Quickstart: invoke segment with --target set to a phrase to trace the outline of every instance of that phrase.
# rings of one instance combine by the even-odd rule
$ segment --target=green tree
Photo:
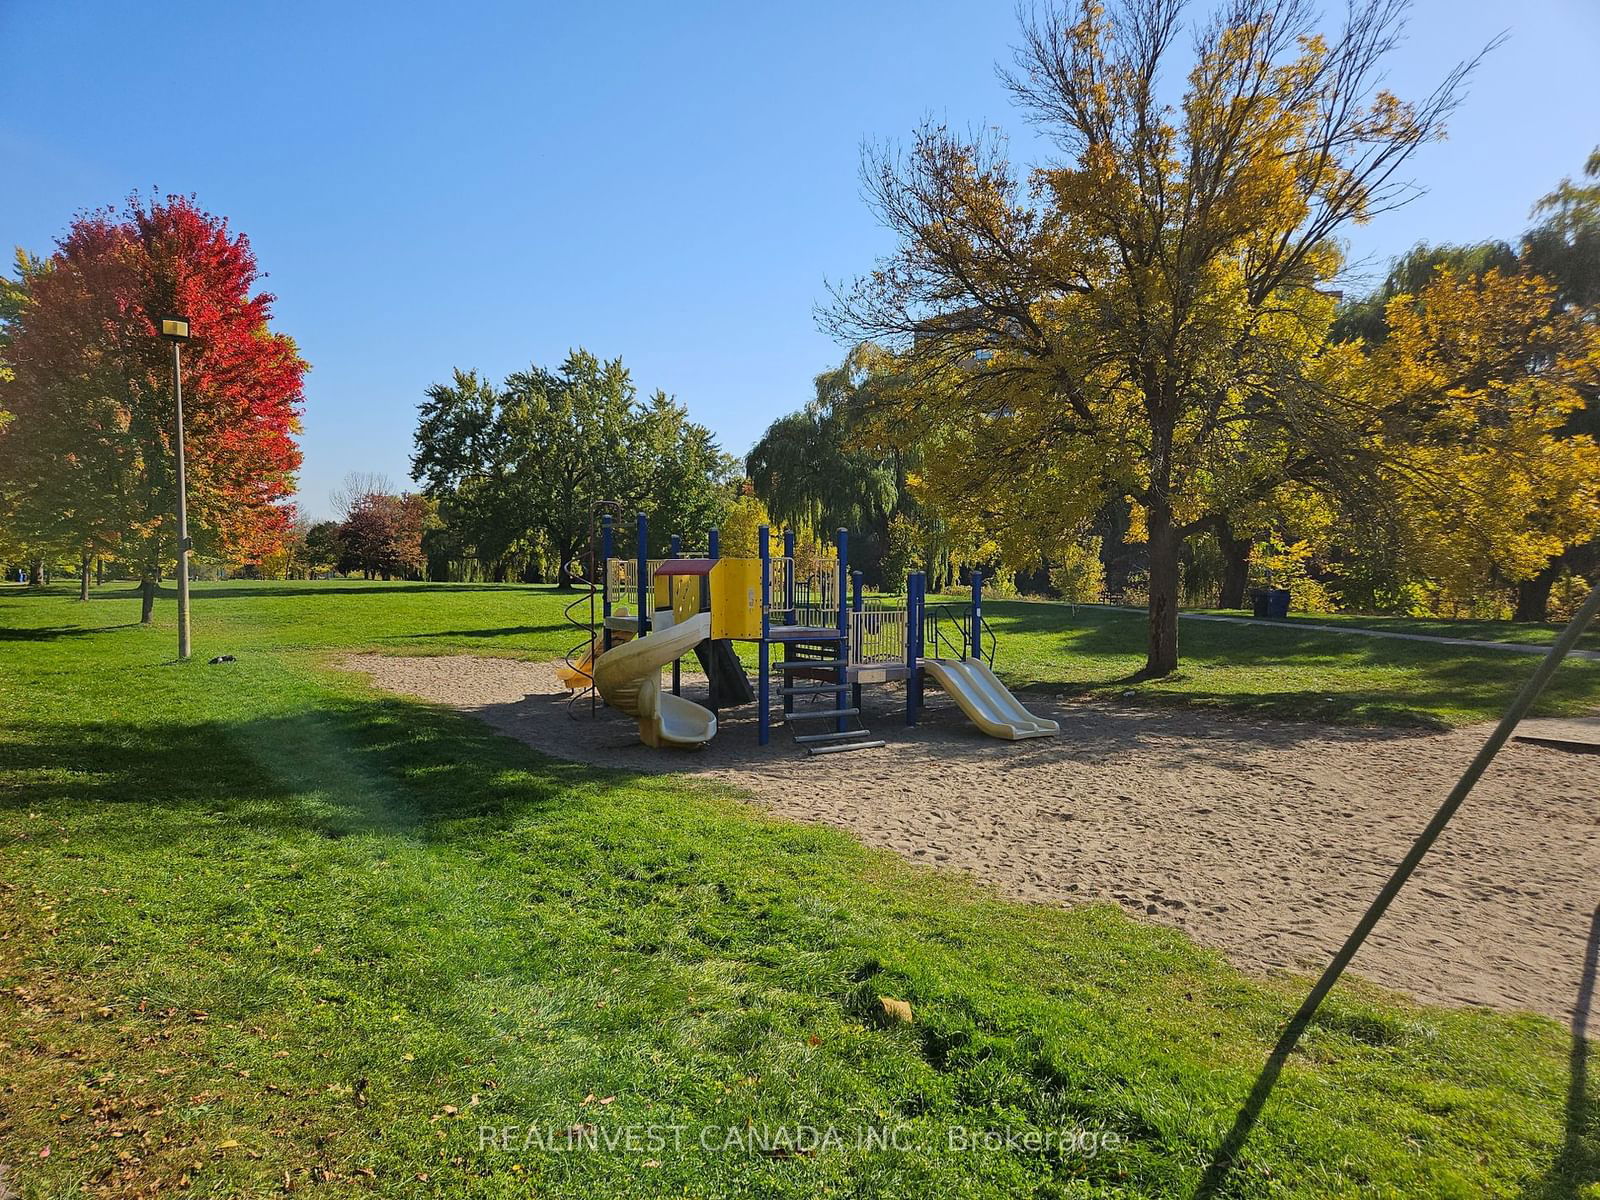
[[[1504,241],[1487,241],[1470,245],[1420,243],[1394,261],[1383,283],[1371,293],[1342,304],[1333,326],[1332,335],[1338,341],[1361,339],[1372,345],[1381,344],[1388,336],[1387,307],[1391,301],[1401,295],[1418,296],[1442,268],[1458,277],[1478,279],[1492,269],[1507,273],[1521,269],[1517,252]]]
[[[1526,270],[1550,280],[1556,286],[1561,306],[1590,308],[1600,305],[1600,147],[1586,160],[1582,184],[1566,179],[1534,207],[1534,216],[1544,218],[1523,236],[1522,257]]]
[[[570,563],[588,540],[594,503],[606,499],[651,512],[655,550],[663,549],[671,531],[692,532],[716,523],[726,502],[735,465],[706,428],[689,420],[687,411],[660,390],[643,402],[620,359],[602,360],[580,348],[553,372],[537,366],[512,374],[498,388],[474,373],[457,371],[451,384],[431,387],[420,412],[412,469],[428,494],[441,502],[441,515],[485,561],[499,560],[516,545],[538,542],[554,557],[559,587],[571,585]]]
[[[863,419],[878,404],[878,394],[892,381],[884,374],[889,365],[886,357],[865,346],[851,353],[841,365],[815,376],[813,398],[803,409],[774,420],[745,458],[745,469],[754,491],[777,522],[826,541],[842,526],[856,535],[850,556],[878,586],[893,586],[901,568],[894,560],[890,523],[916,504],[906,486],[907,464],[914,460],[915,448],[876,438],[870,421]]]
[[[304,542],[305,567],[311,572],[335,570],[345,553],[339,534],[339,523],[331,520],[312,523],[305,531]]]
[[[775,520],[797,527],[806,526],[825,531],[840,527],[859,529],[884,523],[896,507],[902,481],[895,455],[876,453],[853,444],[852,413],[862,402],[863,376],[848,362],[815,378],[815,397],[805,408],[774,420],[746,457],[746,472],[755,490]]]

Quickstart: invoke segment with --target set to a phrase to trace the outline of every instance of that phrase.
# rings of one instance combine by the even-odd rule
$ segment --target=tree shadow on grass
[[[28,628],[0,627],[0,642],[17,642],[50,641],[73,637],[97,634],[133,627],[136,622],[127,622],[121,624],[96,627],[62,626],[52,626]]]
[[[431,630],[401,635],[395,635],[381,639],[386,641],[443,638],[466,638],[485,639],[565,632],[571,632],[575,638],[587,638],[586,633],[577,627],[561,624],[546,624],[464,630]]]
[[[195,599],[206,601],[237,598],[266,598],[300,596],[327,598],[348,595],[427,593],[425,594],[508,592],[537,593],[547,592],[553,596],[577,596],[579,591],[559,592],[553,588],[527,584],[466,584],[401,581],[386,583],[375,581],[329,581],[325,583],[310,583],[293,581],[254,583],[237,585],[224,581],[219,583],[197,582],[191,587]],[[141,594],[137,585],[112,590],[108,585],[91,592],[91,600],[137,601]],[[157,599],[176,599],[175,586],[163,584],[156,588]]]
[[[1600,972],[1600,908],[1596,909],[1592,918],[1580,988],[1573,1008],[1568,1092],[1563,1146],[1548,1175],[1527,1191],[1526,1200],[1577,1200],[1588,1193],[1589,1185],[1600,1181],[1600,1111],[1590,1073],[1590,1057],[1596,1053],[1591,1037],[1597,976]]]
[[[508,826],[532,812],[548,811],[575,788],[596,782],[595,768],[527,754],[473,721],[398,700],[331,700],[307,712],[230,722],[27,724],[22,738],[0,746],[0,772],[10,783],[0,794],[0,810],[69,805],[91,807],[103,814],[106,834],[124,846],[145,844],[152,848],[184,838],[195,822],[229,822],[279,834],[311,831],[332,839],[367,833],[393,833],[429,842]]]

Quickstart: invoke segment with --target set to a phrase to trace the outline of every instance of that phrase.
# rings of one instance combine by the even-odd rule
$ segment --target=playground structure
[[[809,754],[841,753],[884,746],[861,722],[863,685],[905,683],[905,723],[917,725],[927,679],[943,689],[985,734],[1011,741],[1056,735],[1059,725],[1028,713],[992,671],[996,639],[982,612],[982,572],[972,571],[970,603],[927,603],[924,574],[911,572],[903,599],[865,601],[861,572],[849,570],[847,530],[836,532],[836,557],[819,561],[800,578],[793,530],[783,531],[783,554],[774,556],[769,526],[759,527],[757,558],[722,557],[715,528],[703,554],[684,554],[680,537],[672,536],[669,558],[648,557],[648,516],[637,515],[635,554],[618,557],[614,517],[608,512],[600,518],[597,547],[591,547],[589,623],[567,616],[589,635],[568,654],[561,677],[574,694],[597,698],[638,721],[642,741],[653,747],[695,748],[716,736],[718,711],[755,701],[759,744],[769,744],[776,714]],[[681,658],[696,655],[709,680],[709,708],[681,696]],[[756,644],[757,680],[753,690],[732,644],[737,640]],[[671,666],[671,691],[662,690],[661,673]]]

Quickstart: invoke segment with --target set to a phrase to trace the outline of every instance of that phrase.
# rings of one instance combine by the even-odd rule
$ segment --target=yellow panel
[[[659,610],[673,607],[672,584],[672,577],[659,575],[654,578],[653,585],[653,608]]]
[[[759,559],[736,559],[724,558],[718,560],[711,577],[712,617],[712,638],[758,639],[761,631],[761,564]]]
[[[675,622],[681,623],[698,614],[701,610],[701,576],[680,576],[673,579],[673,606]]]

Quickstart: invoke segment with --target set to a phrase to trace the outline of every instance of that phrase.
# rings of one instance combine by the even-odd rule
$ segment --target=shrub
[[[1102,540],[1098,535],[1071,543],[1066,547],[1059,562],[1051,566],[1049,574],[1050,585],[1061,598],[1073,603],[1094,603],[1102,597],[1105,587],[1105,572],[1101,556]]]

